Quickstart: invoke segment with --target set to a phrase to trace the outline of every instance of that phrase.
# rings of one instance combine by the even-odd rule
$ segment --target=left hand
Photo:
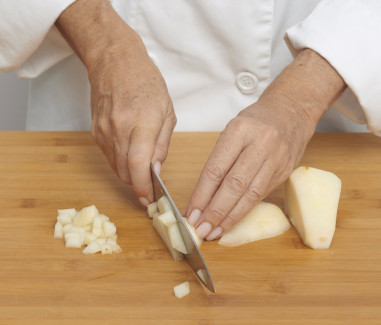
[[[198,235],[209,240],[217,238],[224,232],[228,230],[252,209],[254,205],[260,201],[279,185],[285,181],[301,158],[306,146],[314,131],[314,124],[296,107],[291,109],[283,99],[262,100],[240,112],[238,116],[230,122],[220,136],[214,149],[204,168],[191,198],[187,214],[190,223],[196,226]]]
[[[214,240],[231,228],[260,201],[287,179],[302,157],[307,144],[313,134],[319,120],[345,88],[344,81],[332,66],[316,52],[307,49],[300,52],[292,64],[283,71],[265,91],[257,102],[240,112],[237,117],[231,120],[220,136],[215,147],[202,172],[193,193],[185,216],[189,219],[189,223],[195,226],[198,235],[209,240]]]

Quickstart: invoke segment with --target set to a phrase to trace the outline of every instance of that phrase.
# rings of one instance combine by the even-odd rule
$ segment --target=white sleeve
[[[17,70],[20,77],[31,78],[35,77],[62,59],[70,55],[72,51],[54,25],[55,21],[66,8],[76,0],[15,0],[13,1],[5,0],[0,2],[0,71],[4,72],[6,71]]]
[[[380,38],[381,32],[381,0],[323,0],[305,20],[287,30],[285,38],[293,55],[304,48],[309,48],[317,52],[333,66],[345,81],[349,89],[338,101],[334,106],[344,114],[356,122],[366,122],[369,130],[376,134],[381,136],[381,42]],[[352,99],[351,108],[346,104]],[[358,101],[353,103],[353,98]],[[352,96],[347,92],[353,92]]]

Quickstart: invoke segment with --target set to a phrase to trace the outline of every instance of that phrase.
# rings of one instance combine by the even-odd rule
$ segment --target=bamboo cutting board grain
[[[0,324],[7,324],[381,324],[381,139],[368,134],[318,134],[312,139],[302,164],[331,171],[341,177],[343,186],[338,215],[337,228],[331,249],[317,251],[304,247],[293,228],[281,236],[233,248],[220,247],[216,242],[205,243],[201,249],[210,269],[218,294],[211,294],[200,285],[185,261],[173,261],[129,187],[122,184],[113,173],[103,155],[86,132],[0,132]],[[78,209],[94,204],[116,224],[123,253],[107,256],[97,255],[91,256],[83,255],[80,249],[66,249],[62,240],[52,238],[57,209],[74,207]],[[200,172],[217,138],[215,133],[176,133],[173,138],[170,153],[162,172],[163,179],[180,209],[184,211]],[[173,296],[173,287],[185,281],[190,281],[191,294],[180,300]],[[283,207],[283,191],[280,187],[266,199]]]

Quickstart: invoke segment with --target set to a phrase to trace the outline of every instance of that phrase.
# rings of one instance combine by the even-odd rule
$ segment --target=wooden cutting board
[[[293,228],[281,236],[233,248],[222,247],[216,242],[205,243],[201,249],[215,282],[217,293],[213,295],[201,286],[185,261],[174,261],[153,229],[144,209],[140,207],[129,186],[123,185],[112,172],[105,158],[86,132],[0,132],[0,324],[296,324],[381,324],[381,139],[368,134],[319,134],[314,137],[305,154],[303,164],[333,172],[341,178],[343,187],[338,213],[337,228],[331,248],[327,250],[312,250],[303,245]],[[106,256],[82,254],[80,249],[66,249],[62,240],[52,238],[58,208],[80,208],[94,204],[116,224],[123,253]],[[163,179],[180,209],[185,209],[200,172],[217,138],[215,133],[176,133],[173,138],[170,153],[162,172]],[[190,281],[191,294],[180,300],[173,296],[173,287],[185,281]],[[266,199],[283,207],[283,189],[279,188]]]

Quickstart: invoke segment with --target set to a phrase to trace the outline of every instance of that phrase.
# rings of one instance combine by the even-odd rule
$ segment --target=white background
[[[0,130],[24,130],[25,128],[28,94],[28,81],[18,79],[16,73],[0,73]]]
[[[27,110],[28,96],[28,81],[19,79],[15,72],[11,73],[0,73],[0,130],[24,130],[25,128]],[[336,127],[330,127],[327,129],[318,127],[318,131],[323,132],[349,131],[354,132],[368,132],[365,126],[356,124],[349,120],[341,117],[339,113],[336,110],[332,109],[327,112],[325,117],[330,119]]]

